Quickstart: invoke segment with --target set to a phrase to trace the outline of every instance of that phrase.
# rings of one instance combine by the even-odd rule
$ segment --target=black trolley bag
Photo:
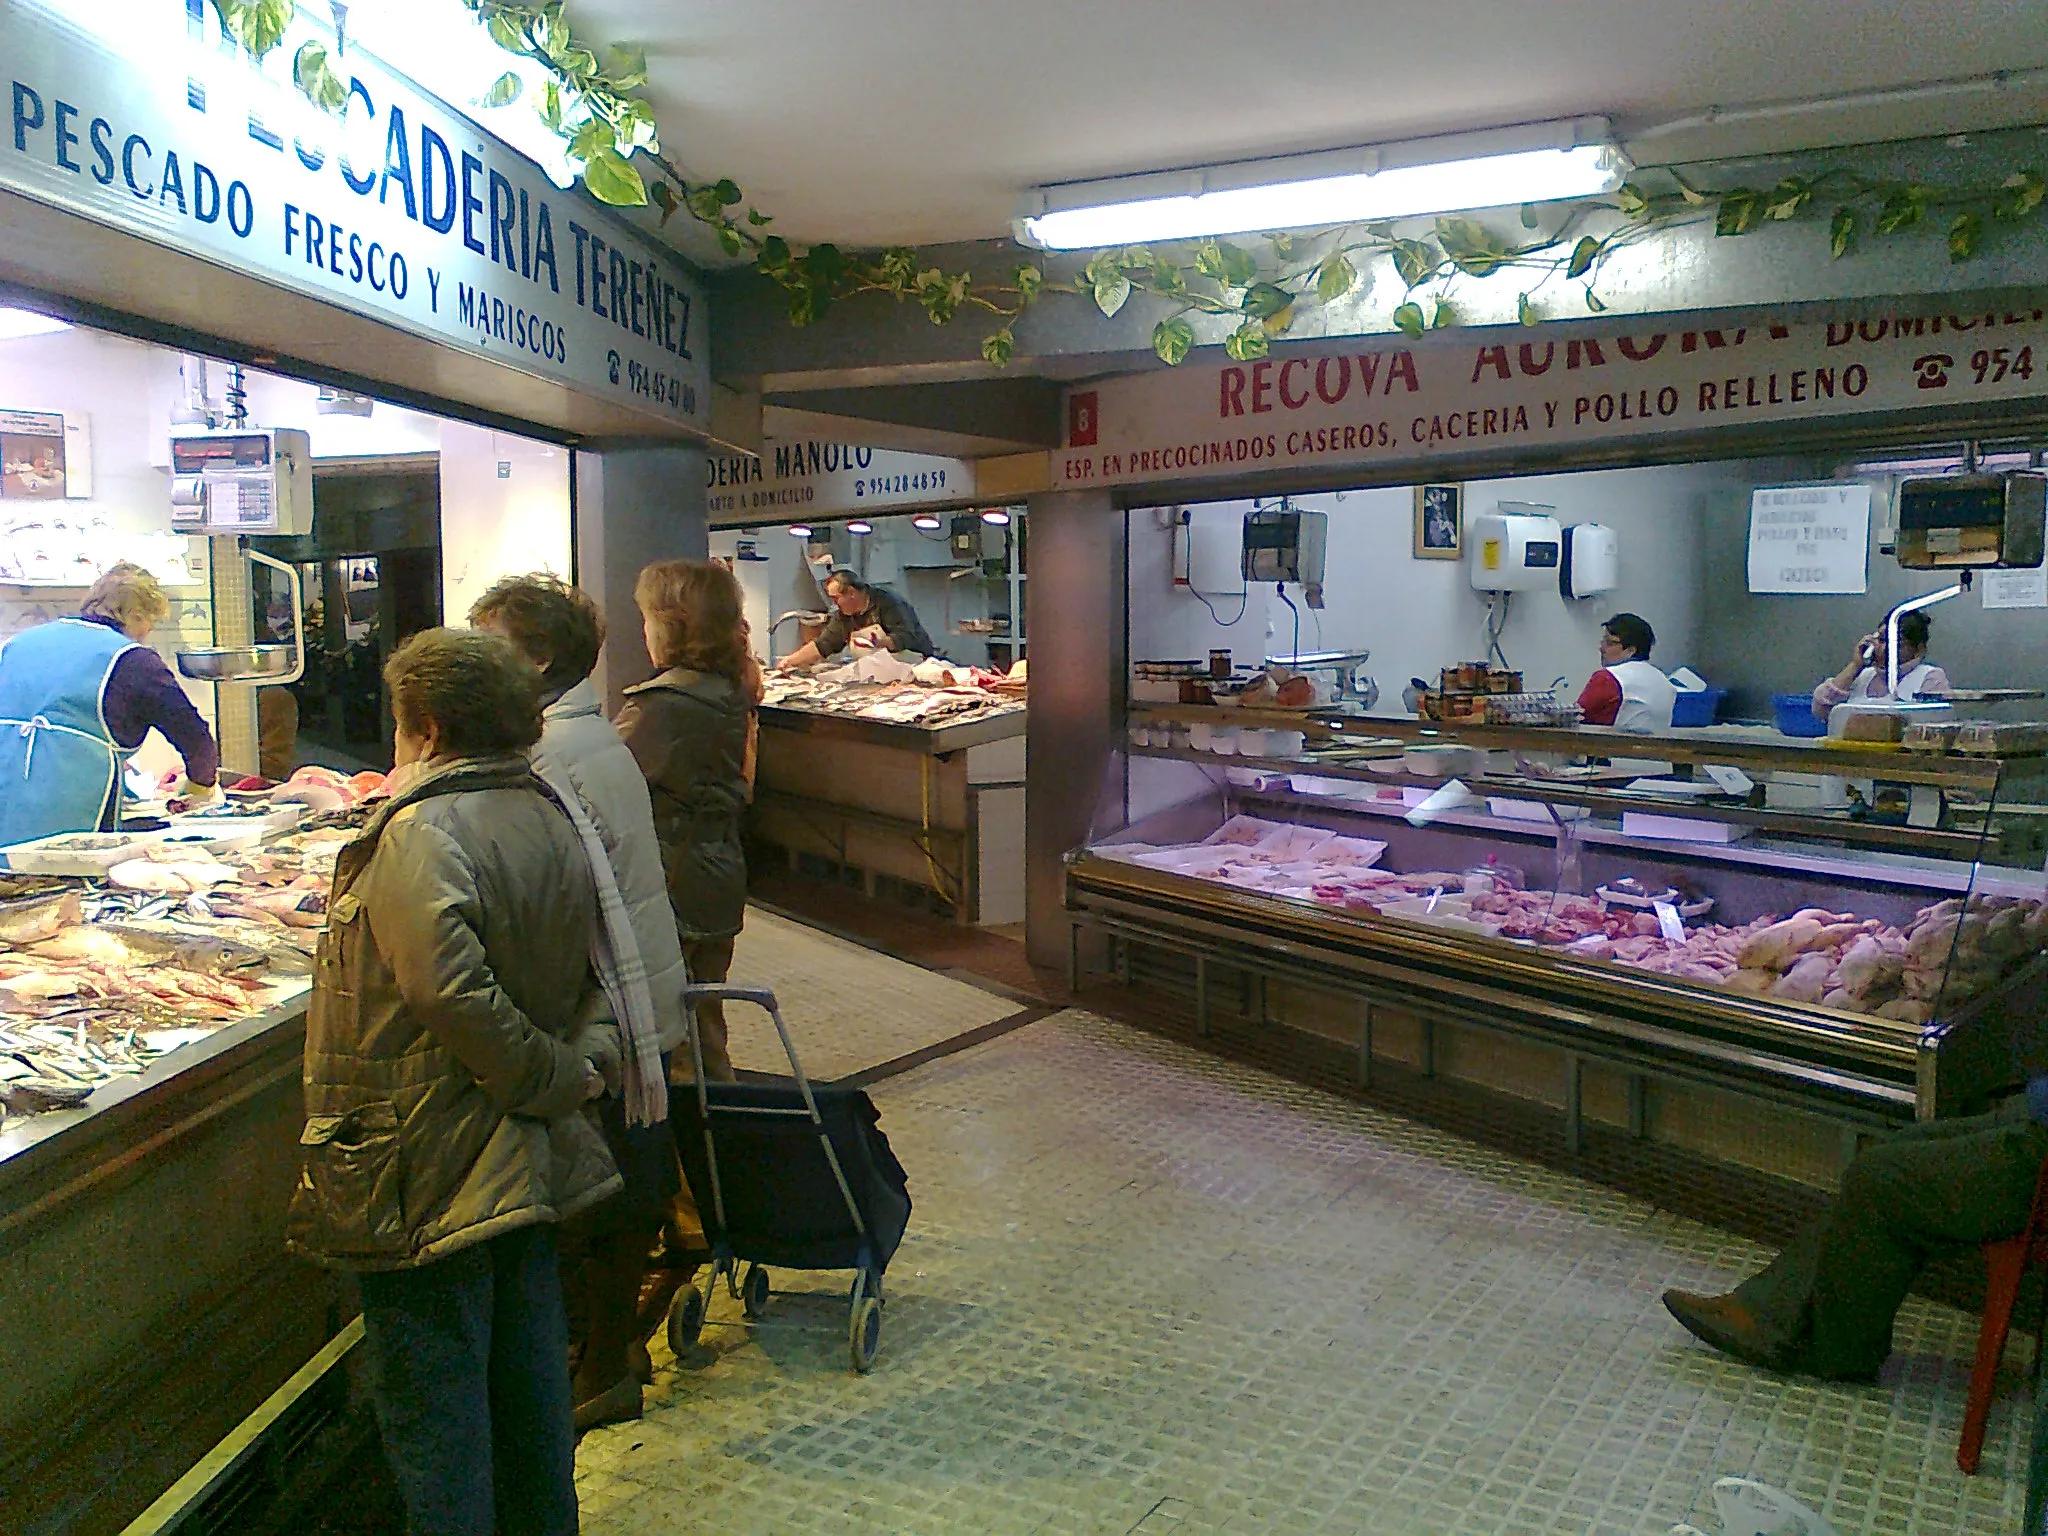
[[[690,984],[682,993],[696,1082],[671,1089],[670,1116],[683,1169],[694,1195],[712,1257],[705,1279],[679,1288],[668,1311],[668,1339],[679,1358],[695,1343],[704,1321],[707,1298],[722,1277],[751,1322],[765,1315],[771,1288],[768,1267],[855,1272],[849,1296],[849,1353],[856,1371],[869,1371],[880,1343],[884,1271],[901,1241],[911,1210],[906,1174],[879,1127],[877,1111],[865,1089],[812,1083],[805,1077],[772,990],[762,987]],[[722,1083],[705,1081],[695,1004],[713,999],[753,1004],[768,1012],[788,1056],[792,1076],[786,1080]]]

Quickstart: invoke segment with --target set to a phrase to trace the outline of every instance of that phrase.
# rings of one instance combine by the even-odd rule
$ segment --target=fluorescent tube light
[[[1047,187],[1036,192],[1015,227],[1020,241],[1049,250],[1077,250],[1344,224],[1600,195],[1618,188],[1631,168],[1604,119],[1592,118],[1389,145]]]
[[[19,308],[0,306],[0,340],[18,339],[58,333],[71,328],[68,322],[33,311]]]

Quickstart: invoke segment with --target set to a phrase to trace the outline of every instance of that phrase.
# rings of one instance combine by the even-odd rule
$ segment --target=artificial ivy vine
[[[1868,239],[1892,237],[1944,220],[1951,261],[1973,258],[1990,228],[2035,218],[2048,198],[2048,183],[2036,169],[2017,170],[1995,184],[1944,186],[1830,170],[1760,188],[1701,189],[1666,170],[1624,185],[1610,198],[1521,208],[1519,230],[1506,236],[1474,217],[1440,217],[1427,235],[1403,235],[1386,223],[1256,237],[1257,251],[1224,239],[1159,250],[1133,246],[1094,252],[1071,279],[1052,279],[1036,260],[1013,264],[996,280],[926,264],[913,247],[850,254],[829,243],[799,246],[768,230],[773,218],[750,205],[732,180],[692,181],[663,152],[651,105],[637,93],[647,82],[643,49],[609,49],[609,68],[573,34],[562,0],[461,0],[502,49],[542,66],[548,76],[533,105],[545,124],[563,138],[589,193],[610,206],[655,206],[664,225],[680,211],[706,226],[729,256],[743,257],[784,291],[792,324],[815,324],[836,302],[871,292],[918,304],[934,324],[949,324],[965,309],[994,318],[981,355],[1000,367],[1014,354],[1016,320],[1049,294],[1079,295],[1112,318],[1136,292],[1164,301],[1170,311],[1153,326],[1152,347],[1163,363],[1177,366],[1196,343],[1195,316],[1234,319],[1223,346],[1235,361],[1261,358],[1305,308],[1334,305],[1348,298],[1383,260],[1404,288],[1391,320],[1409,336],[1455,323],[1459,281],[1513,273],[1524,279],[1516,308],[1525,325],[1544,321],[1552,285],[1577,285],[1586,312],[1604,311],[1596,286],[1604,264],[1618,251],[1679,228],[1711,221],[1717,236],[1741,236],[1769,222],[1827,219],[1830,256],[1843,259]],[[258,63],[281,44],[296,13],[296,0],[211,0],[224,32]],[[307,41],[292,59],[297,88],[324,111],[343,112],[348,94],[323,44]],[[509,107],[527,93],[520,75],[507,71],[475,105]],[[347,7],[334,5],[338,33]]]

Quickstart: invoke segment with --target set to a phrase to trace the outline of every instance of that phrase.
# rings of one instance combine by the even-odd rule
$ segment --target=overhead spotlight
[[[937,531],[943,526],[940,518],[932,514],[927,513],[914,516],[912,520],[914,528],[924,531]]]
[[[981,512],[981,520],[986,524],[993,526],[1008,526],[1011,521],[1011,514],[1005,509],[988,509]]]
[[[873,532],[873,526],[868,521],[856,519],[849,521],[846,525],[847,531],[853,535],[867,535]]]
[[[802,540],[808,540],[812,535],[813,530],[809,525],[795,524],[788,527],[787,532],[791,537]]]

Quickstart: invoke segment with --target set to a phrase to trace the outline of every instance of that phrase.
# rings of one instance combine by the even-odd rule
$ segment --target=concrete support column
[[[645,680],[654,671],[645,649],[640,618],[632,597],[639,570],[651,562],[676,558],[706,559],[708,553],[705,496],[706,457],[702,448],[662,446],[609,448],[576,452],[574,470],[577,584],[597,602],[606,620],[607,638],[595,677],[609,714],[617,711],[624,689]]]
[[[1125,519],[1104,491],[1035,495],[1028,503],[1030,558],[1027,605],[1030,683],[1026,812],[1028,953],[1038,965],[1061,966],[1067,954],[1061,857],[1088,836],[1098,805],[1120,769],[1127,663]]]

